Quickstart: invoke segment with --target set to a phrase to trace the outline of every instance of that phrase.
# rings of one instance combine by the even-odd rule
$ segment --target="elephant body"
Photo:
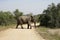
[[[18,28],[18,25],[21,25],[21,27],[23,30],[23,26],[22,25],[24,24],[28,24],[28,25],[27,29],[31,28],[30,29],[32,28],[31,23],[32,22],[34,22],[34,26],[36,27],[36,22],[33,17],[34,16],[21,16],[17,18],[17,24],[16,28]],[[29,26],[30,26],[30,27],[29,28]]]

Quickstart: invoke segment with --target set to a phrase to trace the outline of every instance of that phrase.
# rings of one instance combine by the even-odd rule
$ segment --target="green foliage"
[[[21,11],[20,13],[18,9],[17,8],[14,12],[15,17],[17,20],[18,17],[23,15],[23,13]]]
[[[0,25],[5,25],[5,26],[10,24],[15,23],[15,21],[14,16],[10,13],[12,12],[6,12],[0,11]]]
[[[14,16],[11,12],[7,11],[7,12],[0,11],[0,25],[6,25],[4,26],[14,24],[16,23],[16,19],[14,18],[17,18],[22,15],[24,14],[21,12],[20,13],[18,9],[17,8],[15,12],[14,10]]]
[[[47,9],[43,11],[42,17],[41,15],[40,18],[40,22],[41,24],[40,25],[48,26],[53,27],[60,27],[59,23],[60,25],[60,3],[56,5],[53,3],[50,5],[49,5]]]
[[[49,23],[50,17],[45,15],[46,14],[40,16],[40,25],[42,26],[46,26],[47,27]]]
[[[40,14],[36,15],[34,15],[34,17],[36,21],[36,22],[40,22],[39,21]]]

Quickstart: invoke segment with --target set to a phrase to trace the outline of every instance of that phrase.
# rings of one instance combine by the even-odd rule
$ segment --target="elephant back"
[[[29,16],[20,16],[19,19],[20,20],[23,22],[31,21],[31,17]]]

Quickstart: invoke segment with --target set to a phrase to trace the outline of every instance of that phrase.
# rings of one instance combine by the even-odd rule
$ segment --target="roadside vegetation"
[[[0,27],[0,31],[1,31],[11,28],[15,28],[16,26],[16,24],[11,24],[13,25],[1,26]]]
[[[20,13],[18,9],[16,9],[12,14],[10,11],[4,12],[5,11],[0,11],[0,30],[2,30],[10,28],[14,28],[15,25],[16,27],[16,19],[19,15],[20,16],[24,14],[21,12]]]
[[[60,40],[60,35],[58,33],[60,33],[60,32],[58,32],[59,30],[57,29],[58,31],[56,31],[56,29],[53,29],[53,30],[55,30],[55,32],[54,31],[51,32],[51,31],[48,30],[52,30],[52,29],[49,28],[45,28],[45,27],[39,27],[39,28],[36,28],[36,30],[38,32],[38,34],[40,34],[40,36],[42,36],[44,40],[45,39],[45,40]],[[52,33],[53,32],[53,33]]]
[[[40,18],[40,25],[45,27],[56,28],[60,28],[60,4],[59,2],[56,6],[53,2],[51,5],[48,5],[48,8],[44,10],[42,14],[41,13],[39,20]]]
[[[36,28],[36,30],[44,39],[49,40],[60,40],[60,4],[59,2],[56,6],[53,2],[51,5],[48,5],[48,8],[44,10],[42,14],[40,14],[39,20],[40,24],[39,28]]]

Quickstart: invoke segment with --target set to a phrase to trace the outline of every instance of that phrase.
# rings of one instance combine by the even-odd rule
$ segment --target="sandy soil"
[[[0,32],[0,40],[44,40],[35,30],[34,28],[30,29],[12,29],[10,28],[6,30]]]

